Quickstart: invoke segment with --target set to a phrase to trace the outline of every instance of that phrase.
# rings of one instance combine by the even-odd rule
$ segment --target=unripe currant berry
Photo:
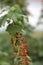
[[[11,41],[11,45],[15,44],[14,43],[13,38]]]
[[[21,32],[20,35],[21,39],[23,35],[22,34]]]
[[[16,32],[16,35],[18,35],[18,32]]]
[[[16,33],[16,38],[19,39],[20,38],[20,34]]]
[[[14,26],[16,23],[17,22],[13,20]]]
[[[16,36],[16,38],[21,38],[18,36]]]

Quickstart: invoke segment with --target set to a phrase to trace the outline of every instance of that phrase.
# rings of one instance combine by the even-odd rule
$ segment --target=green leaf
[[[1,65],[11,65],[9,63],[5,61],[1,61],[0,64]]]
[[[13,5],[10,9],[10,11],[12,11],[20,13],[21,11],[20,6],[16,4],[17,5]]]
[[[18,24],[12,24],[14,23],[10,24],[9,24],[6,30],[7,31],[13,35],[15,35],[16,31],[17,32],[21,33],[22,29],[22,26]]]
[[[8,54],[9,53],[5,52],[0,51],[0,55],[8,56]]]
[[[30,56],[27,56],[27,59],[31,61],[32,59],[31,60]]]
[[[15,5],[11,7],[10,10],[13,11],[15,10]]]

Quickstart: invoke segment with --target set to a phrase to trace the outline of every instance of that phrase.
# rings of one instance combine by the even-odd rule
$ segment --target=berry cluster
[[[19,65],[29,65],[30,61],[27,59],[27,55],[28,57],[26,50],[28,46],[29,45],[25,44],[25,38],[21,37],[21,35],[17,32],[16,31],[15,38],[17,40],[14,40],[14,36],[11,40],[11,45],[15,47],[14,48],[17,50],[14,50],[13,54],[15,58],[18,58],[16,59],[20,58],[21,61],[19,61]]]

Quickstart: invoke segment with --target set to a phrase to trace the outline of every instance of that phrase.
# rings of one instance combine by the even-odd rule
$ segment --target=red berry
[[[29,64],[30,63],[27,59],[26,62],[26,64]]]
[[[27,54],[26,51],[23,51],[22,53],[22,57],[23,55],[24,57],[28,55]]]
[[[22,38],[21,42],[22,41],[23,44],[25,42],[25,38]]]
[[[17,54],[16,52],[13,53],[15,57]]]
[[[23,49],[27,49],[28,45],[27,44],[23,44]]]

